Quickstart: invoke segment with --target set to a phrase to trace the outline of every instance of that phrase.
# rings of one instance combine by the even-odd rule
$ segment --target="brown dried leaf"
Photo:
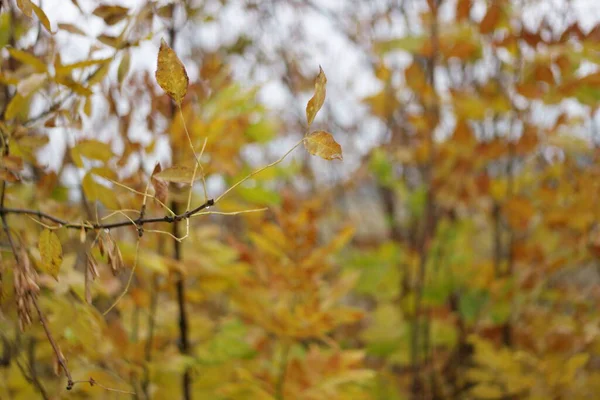
[[[104,241],[103,246],[106,251],[108,262],[111,266],[111,269],[115,277],[124,266],[121,252],[118,246],[112,237],[108,234],[105,234],[103,241]]]
[[[2,158],[2,166],[13,172],[18,172],[22,170],[23,168],[23,160],[21,157],[12,155],[7,155]]]
[[[161,169],[160,163],[157,163],[152,173],[151,178],[151,182],[153,187],[155,191],[155,196],[162,204],[166,203],[168,195],[168,185],[165,181],[155,178],[155,175],[161,172],[162,168]]]
[[[304,138],[304,146],[310,154],[315,155],[327,160],[339,159],[343,160],[342,150],[341,146],[336,142],[330,133],[323,131],[314,131]]]
[[[74,25],[73,24],[65,23],[58,23],[58,28],[65,31],[75,34],[83,36],[87,36],[86,33]]]
[[[319,66],[320,71],[315,81],[315,91],[313,96],[307,104],[306,111],[307,122],[310,127],[316,115],[321,108],[324,102],[326,95],[326,87],[327,79],[323,69]]]
[[[183,64],[176,54],[162,38],[157,61],[157,69],[155,75],[158,84],[176,103],[180,105],[187,92],[189,81],[187,73]]]

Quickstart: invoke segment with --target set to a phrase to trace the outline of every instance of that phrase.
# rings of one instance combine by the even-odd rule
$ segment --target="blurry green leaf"
[[[249,125],[245,132],[248,137],[252,140],[258,143],[267,143],[275,137],[277,133],[277,126],[271,121],[267,119],[262,119],[255,123]]]
[[[481,311],[483,307],[487,304],[489,297],[487,292],[478,291],[472,290],[465,290],[461,292],[459,300],[459,311],[461,315],[467,322],[471,323],[475,322]]]
[[[195,348],[195,353],[198,359],[201,364],[218,364],[226,362],[230,360],[237,360],[250,358],[254,356],[255,351],[246,340],[247,328],[240,320],[231,319],[223,323],[213,337],[207,342],[203,343]]]
[[[252,204],[258,205],[271,206],[277,205],[281,203],[281,197],[279,193],[275,191],[270,190],[263,187],[258,186],[256,187],[239,187],[237,191],[240,197],[246,201]]]

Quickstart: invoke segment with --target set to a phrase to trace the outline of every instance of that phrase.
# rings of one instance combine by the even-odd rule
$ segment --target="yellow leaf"
[[[113,153],[109,144],[96,140],[87,140],[79,142],[76,146],[77,152],[81,155],[90,159],[106,162],[113,157]]]
[[[52,34],[53,33],[52,31],[50,22],[48,18],[45,13],[40,7],[33,3],[30,3],[34,13],[35,13],[38,18],[47,31]]]
[[[97,37],[98,41],[108,46],[118,49],[123,47],[123,44],[121,40],[117,37],[111,35],[103,34]]]
[[[43,269],[56,279],[58,279],[58,273],[59,273],[63,258],[61,244],[56,234],[48,229],[44,229],[40,236],[38,246],[41,258]]]
[[[15,59],[23,63],[33,66],[36,72],[47,72],[47,65],[32,54],[24,51],[13,48],[8,49],[10,55]]]
[[[92,113],[92,96],[87,96],[86,99],[83,110],[86,116],[90,117]]]
[[[4,117],[6,121],[13,119],[21,112],[22,112],[27,105],[27,98],[18,93],[11,99],[11,100],[6,109]]]
[[[65,75],[76,69],[84,68],[96,65],[108,63],[110,62],[112,58],[105,58],[101,59],[86,60],[73,63],[56,67],[56,75]]]
[[[162,38],[157,61],[157,69],[155,75],[158,84],[176,103],[180,105],[187,92],[189,81],[185,67],[176,54]]]
[[[182,165],[176,165],[178,166],[173,166],[155,174],[154,178],[160,179],[164,181],[179,183],[190,183],[192,180],[194,170],[190,167]],[[196,171],[195,181],[201,178],[201,175],[199,171]]]
[[[88,200],[93,201],[99,201],[107,207],[107,208],[115,210],[121,208],[118,199],[115,195],[114,190],[96,182],[93,177],[92,173],[88,172],[82,180],[82,187],[85,194]]]
[[[94,93],[89,88],[84,86],[80,83],[75,81],[69,76],[56,75],[55,80],[56,82],[67,87],[76,94],[83,96],[90,96]]]
[[[324,102],[326,95],[326,87],[327,79],[324,72],[320,66],[320,71],[315,81],[315,91],[313,96],[307,104],[306,111],[307,122],[310,127],[316,115],[321,108]]]
[[[58,23],[58,28],[65,31],[83,36],[87,36],[84,31],[83,31],[74,25],[66,23]]]
[[[480,384],[474,387],[469,393],[471,396],[482,399],[497,399],[502,398],[505,394],[501,389],[495,386],[485,383],[487,384]]]
[[[129,51],[127,51],[122,58],[118,68],[118,72],[117,75],[119,84],[122,84],[129,71],[130,67],[131,55]]]
[[[88,86],[93,86],[93,85],[101,82],[107,74],[109,71],[110,63],[109,61],[105,61],[94,73],[90,78],[88,81]]]
[[[121,6],[111,5],[102,5],[93,10],[93,15],[97,16],[103,19],[107,25],[114,25],[126,18],[128,13],[129,9]]]
[[[323,131],[314,131],[304,138],[304,145],[306,149],[310,154],[315,155],[327,160],[339,159],[343,159],[341,146],[336,142],[330,133]]]
[[[17,0],[17,5],[20,10],[28,17],[31,17],[33,9],[32,8],[32,2],[29,0]]]

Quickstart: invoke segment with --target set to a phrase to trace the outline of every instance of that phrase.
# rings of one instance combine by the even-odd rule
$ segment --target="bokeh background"
[[[146,227],[141,240],[135,228],[84,231],[65,228],[33,215],[6,213],[22,262],[16,261],[5,230],[2,237],[2,269],[0,398],[279,399],[596,399],[600,390],[600,244],[599,207],[600,3],[593,1],[428,0],[152,1],[32,1],[44,11],[27,16],[27,1],[4,1],[0,18],[0,104],[4,155],[1,168],[3,206],[41,211],[71,222],[137,219],[145,190],[164,201],[148,200],[146,215],[164,216],[167,208],[180,213],[211,198],[220,198],[210,212],[176,224],[162,223]],[[37,321],[22,331],[19,284],[26,263],[40,291],[36,295],[75,380],[85,380],[69,391],[45,331]],[[159,87],[154,75],[161,38],[173,48],[184,65],[191,82],[180,110]],[[204,168],[206,185],[173,183],[161,186],[151,176],[157,162],[164,168],[193,162],[186,131]],[[343,160],[324,161],[299,148],[282,160],[282,156],[310,130],[328,130],[343,147]],[[39,244],[43,229],[55,231],[62,245],[62,260],[56,280],[45,268]],[[314,91],[320,65],[328,78],[326,102],[309,130],[305,108]],[[223,196],[226,190],[263,165],[280,161]]]

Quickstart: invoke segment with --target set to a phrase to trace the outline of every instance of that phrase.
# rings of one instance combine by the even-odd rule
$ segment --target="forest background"
[[[595,399],[600,390],[600,234],[598,197],[600,190],[598,107],[600,103],[600,5],[593,1],[477,0],[333,1],[71,1],[2,0],[0,14],[0,215],[2,220],[0,281],[0,399],[134,398],[141,399]]]

